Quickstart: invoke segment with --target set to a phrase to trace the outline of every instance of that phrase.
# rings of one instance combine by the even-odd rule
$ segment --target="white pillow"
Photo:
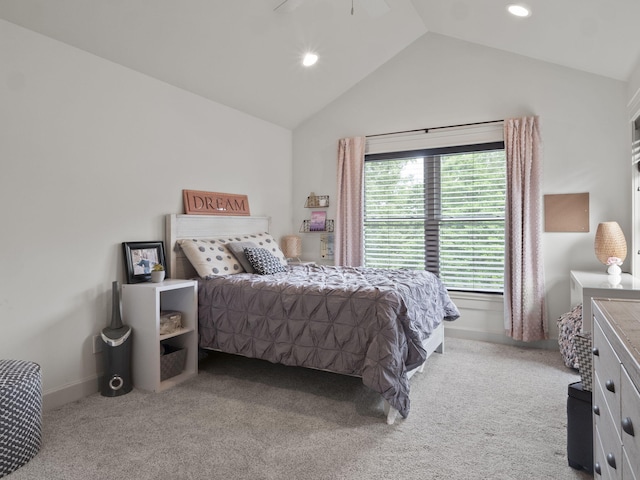
[[[201,278],[205,278],[211,276],[239,273],[244,271],[242,267],[236,258],[227,248],[223,239],[182,239],[177,242],[181,247],[185,254],[196,271]]]

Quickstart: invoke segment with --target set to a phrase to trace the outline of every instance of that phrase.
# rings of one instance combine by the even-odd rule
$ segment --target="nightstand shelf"
[[[132,374],[134,387],[153,392],[159,392],[172,387],[196,375],[198,371],[197,288],[197,280],[173,280],[169,279],[159,283],[149,283],[127,284],[122,286],[123,322],[133,328],[132,345]],[[161,381],[161,344],[186,350],[184,366],[181,373]],[[183,327],[169,334],[160,335],[160,314],[167,309],[181,313]]]
[[[299,233],[334,233],[334,219],[327,219],[325,222],[325,228],[322,230],[311,230],[311,220],[304,220],[300,228]]]
[[[176,331],[169,334],[160,335],[158,340],[162,341],[179,336],[186,333],[193,332],[195,328],[184,328],[176,330]]]

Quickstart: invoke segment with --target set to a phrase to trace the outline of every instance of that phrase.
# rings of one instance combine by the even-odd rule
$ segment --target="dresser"
[[[593,325],[593,402],[594,474],[595,478],[611,479],[640,480],[640,300],[593,299],[592,303]]]

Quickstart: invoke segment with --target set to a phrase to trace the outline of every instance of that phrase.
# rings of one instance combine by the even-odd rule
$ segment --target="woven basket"
[[[574,340],[579,367],[579,371],[583,388],[586,391],[592,391],[592,346],[591,333],[583,333],[575,335]]]
[[[181,373],[184,369],[186,358],[187,348],[180,348],[165,344],[164,347],[164,354],[160,356],[161,381],[171,378]]]

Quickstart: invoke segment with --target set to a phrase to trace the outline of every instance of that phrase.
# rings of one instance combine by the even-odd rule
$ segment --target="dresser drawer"
[[[593,356],[594,380],[594,384],[597,382],[600,386],[607,405],[611,412],[613,418],[620,418],[620,389],[621,367],[619,359],[597,322],[595,322],[593,333],[593,347],[594,351]],[[615,429],[620,430],[617,424]]]
[[[621,378],[621,424],[620,426],[622,442],[635,472],[640,472],[640,393],[632,382],[625,368],[623,366]]]
[[[594,465],[596,460],[601,466],[601,474],[603,478],[617,479],[622,478],[623,459],[622,452],[622,445],[619,431],[617,427],[618,422],[610,410],[606,405],[604,400],[603,391],[599,383],[594,384],[594,409],[594,417],[595,428],[601,443],[600,451],[594,453]]]
[[[612,478],[610,474],[609,469],[606,463],[606,457],[600,436],[599,431],[597,425],[594,429],[594,480],[609,480]]]
[[[595,381],[598,377],[597,371],[594,377],[593,404],[593,420],[600,433],[602,440],[612,438],[616,438],[616,443],[621,444],[618,417],[614,417],[608,405],[602,388],[600,382]],[[608,442],[603,444],[607,446]]]

